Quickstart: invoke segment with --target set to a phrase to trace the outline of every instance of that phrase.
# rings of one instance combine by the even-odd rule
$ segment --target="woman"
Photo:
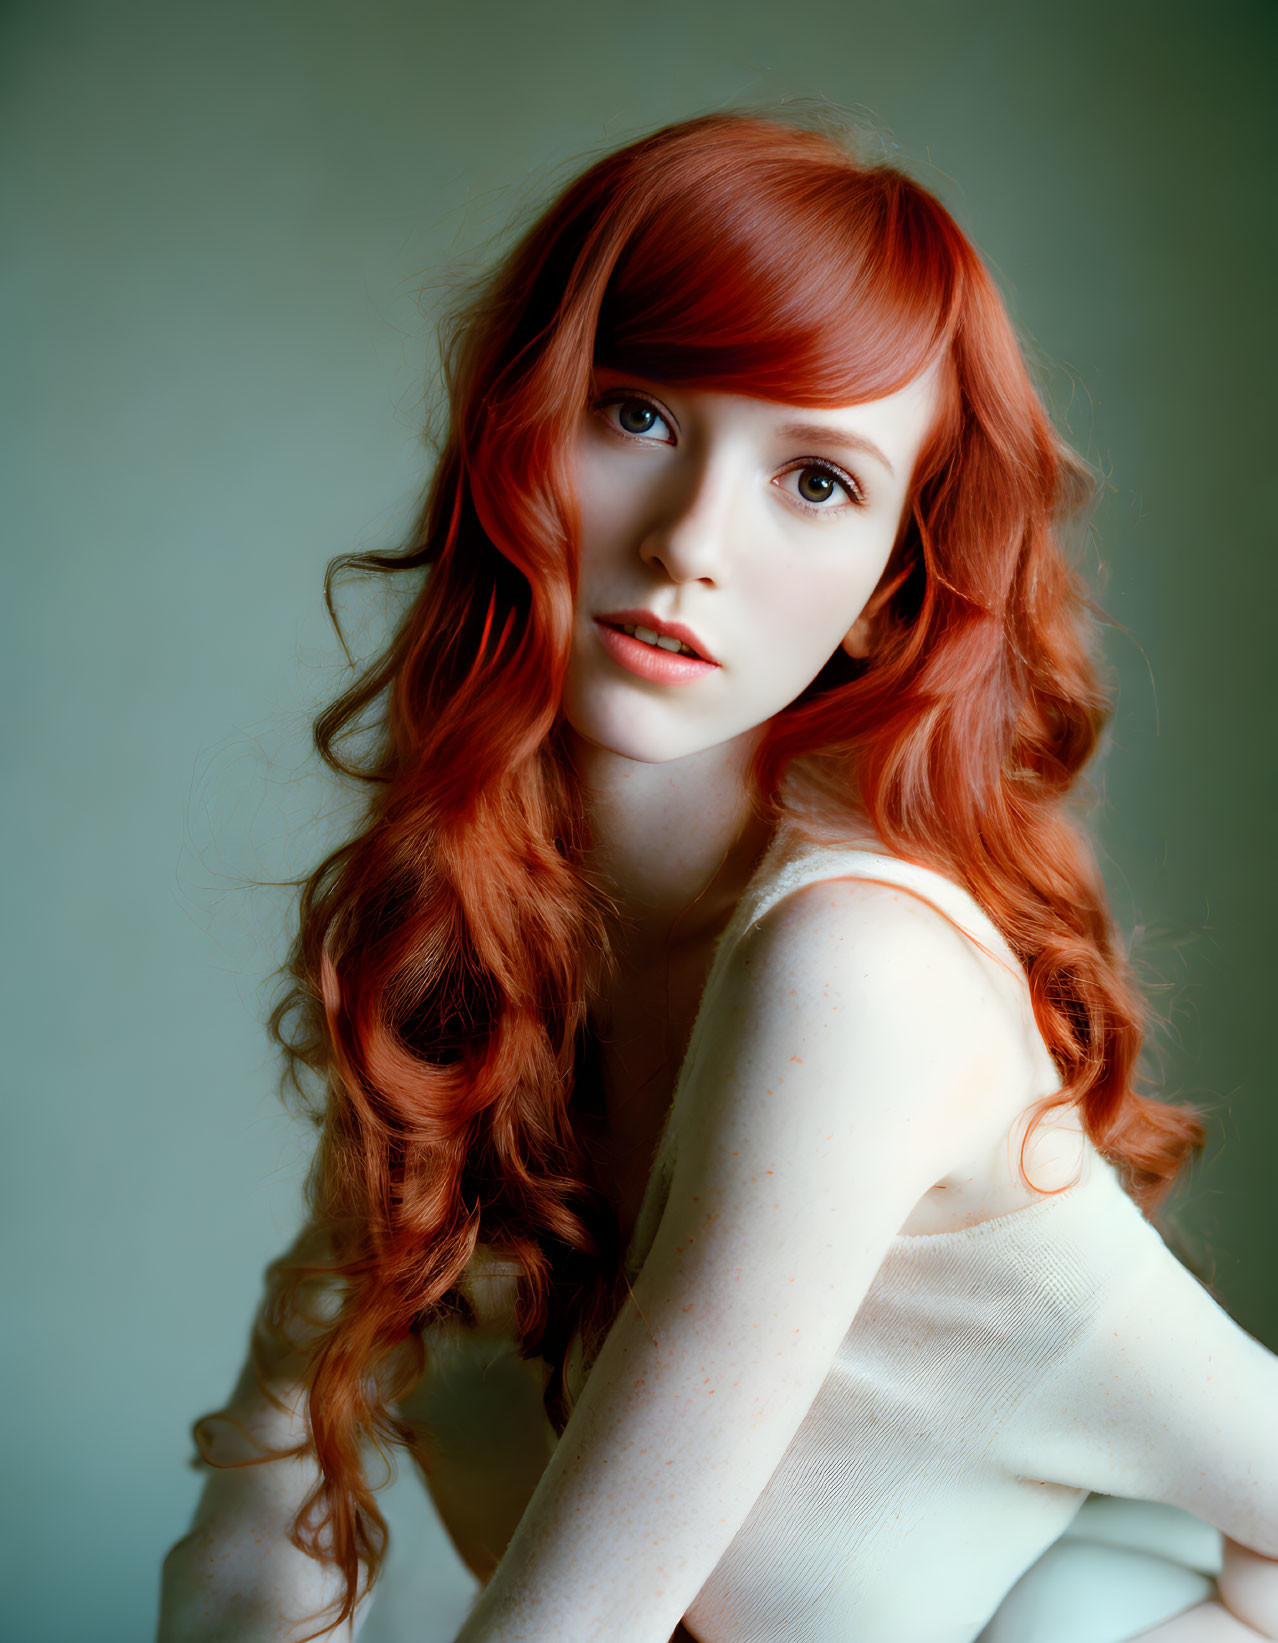
[[[828,135],[755,116],[718,115],[673,126],[598,162],[546,211],[462,314],[446,354],[451,430],[411,549],[338,564],[428,575],[385,654],[316,724],[328,762],[368,783],[367,823],[305,885],[289,991],[271,1019],[301,1091],[308,1071],[324,1091],[307,1229],[272,1270],[250,1360],[227,1410],[196,1427],[211,1473],[194,1529],[167,1558],[161,1638],[352,1636],[385,1542],[366,1451],[408,1445],[463,1558],[485,1584],[460,1640],[606,1638],[971,1640],[1026,1595],[1090,1490],[1148,1499],[1207,1521],[1226,1537],[1219,1586],[1168,1583],[1116,1636],[1278,1637],[1278,1366],[1175,1261],[1148,1220],[1204,1134],[1199,1120],[1132,1087],[1142,1019],[1070,796],[1105,719],[1087,602],[1060,540],[1093,494],[1089,472],[1051,429],[990,276],[941,204],[895,169],[862,164]],[[362,766],[338,758],[337,741],[373,708],[374,744]]]

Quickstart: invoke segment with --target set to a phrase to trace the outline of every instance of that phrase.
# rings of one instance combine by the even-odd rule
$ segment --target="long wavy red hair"
[[[837,653],[810,687],[767,726],[749,774],[756,804],[779,816],[785,778],[802,773],[833,809],[862,810],[888,848],[963,883],[997,922],[1025,969],[1038,1023],[1063,1083],[1038,1109],[1071,1102],[1148,1215],[1205,1136],[1196,1110],[1158,1102],[1135,1088],[1143,1016],[1072,792],[1108,715],[1095,651],[1099,617],[1064,548],[1065,525],[1086,517],[1096,480],[1051,427],[998,292],[975,249],[937,199],[896,167],[863,161],[838,135],[755,114],[718,114],[670,126],[598,161],[557,198],[454,317],[443,348],[451,424],[418,525],[404,552],[342,556],[325,581],[352,569],[421,578],[414,601],[383,652],[316,721],[316,744],[330,767],[367,786],[363,826],[305,881],[284,992],[270,1020],[292,1082],[322,1127],[307,1189],[311,1220],[291,1251],[272,1266],[253,1345],[261,1385],[303,1380],[321,1480],[293,1528],[296,1543],[340,1569],[346,1594],[333,1626],[352,1613],[361,1566],[374,1579],[385,1552],[385,1526],[364,1471],[362,1449],[422,1442],[393,1412],[424,1366],[423,1325],[472,1319],[462,1280],[479,1242],[518,1262],[520,1348],[549,1362],[546,1414],[561,1431],[570,1407],[563,1360],[576,1331],[597,1344],[624,1296],[618,1233],[574,1126],[574,1076],[587,1026],[586,997],[612,965],[613,907],[585,868],[589,821],[559,715],[575,600],[574,505],[564,460],[598,360],[658,380],[820,407],[878,399],[941,360],[944,409],[916,468],[904,524],[880,586],[875,646],[865,662]],[[362,760],[345,759],[337,745],[361,727],[374,733]]]

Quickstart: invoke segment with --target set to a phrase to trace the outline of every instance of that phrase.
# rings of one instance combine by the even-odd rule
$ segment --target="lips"
[[[604,651],[622,670],[661,686],[686,686],[720,672],[718,664],[679,650],[671,649],[632,636],[596,617],[592,624]]]
[[[675,638],[690,647],[702,660],[718,665],[717,659],[713,657],[703,642],[692,630],[682,623],[663,620],[650,611],[642,609],[628,609],[600,615],[595,619],[611,627],[630,625],[642,626],[654,631],[660,635]]]

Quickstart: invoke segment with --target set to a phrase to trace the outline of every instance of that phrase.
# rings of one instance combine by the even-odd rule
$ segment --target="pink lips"
[[[663,620],[647,609],[628,609],[604,614],[595,619],[614,627],[627,625],[647,627],[661,635],[675,638],[697,653],[698,657],[708,662],[715,663],[715,659],[695,633],[682,623]]]
[[[691,683],[718,670],[717,663],[665,650],[623,633],[611,626],[602,618],[595,618],[595,627],[603,647],[616,662],[638,676],[662,683]],[[648,625],[641,617],[626,615],[619,619],[639,625]]]

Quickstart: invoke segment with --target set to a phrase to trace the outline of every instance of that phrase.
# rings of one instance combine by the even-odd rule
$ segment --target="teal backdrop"
[[[265,1261],[291,1236],[311,1136],[282,1116],[263,1018],[290,924],[287,894],[243,886],[304,871],[343,830],[344,802],[308,758],[310,718],[346,678],[320,599],[325,562],[340,551],[398,544],[431,464],[423,438],[438,305],[572,171],[608,146],[694,112],[817,96],[842,104],[947,204],[990,261],[1068,437],[1109,475],[1087,558],[1115,625],[1107,644],[1119,691],[1110,749],[1097,767],[1099,841],[1115,906],[1165,1020],[1149,1064],[1166,1094],[1212,1105],[1210,1141],[1175,1210],[1219,1298],[1249,1331],[1278,1348],[1275,1197],[1273,768],[1275,691],[1274,8],[1266,3],[769,0],[411,4],[408,0],[28,3],[5,7],[0,55],[7,335],[4,416],[5,920],[5,1578],[0,1637],[15,1643],[134,1643],[153,1634],[160,1555],[186,1529],[196,1493],[188,1425],[229,1393]],[[386,1496],[397,1547],[364,1643],[446,1643],[473,1590],[409,1474]],[[357,587],[344,601],[354,640],[371,650],[388,613]]]

